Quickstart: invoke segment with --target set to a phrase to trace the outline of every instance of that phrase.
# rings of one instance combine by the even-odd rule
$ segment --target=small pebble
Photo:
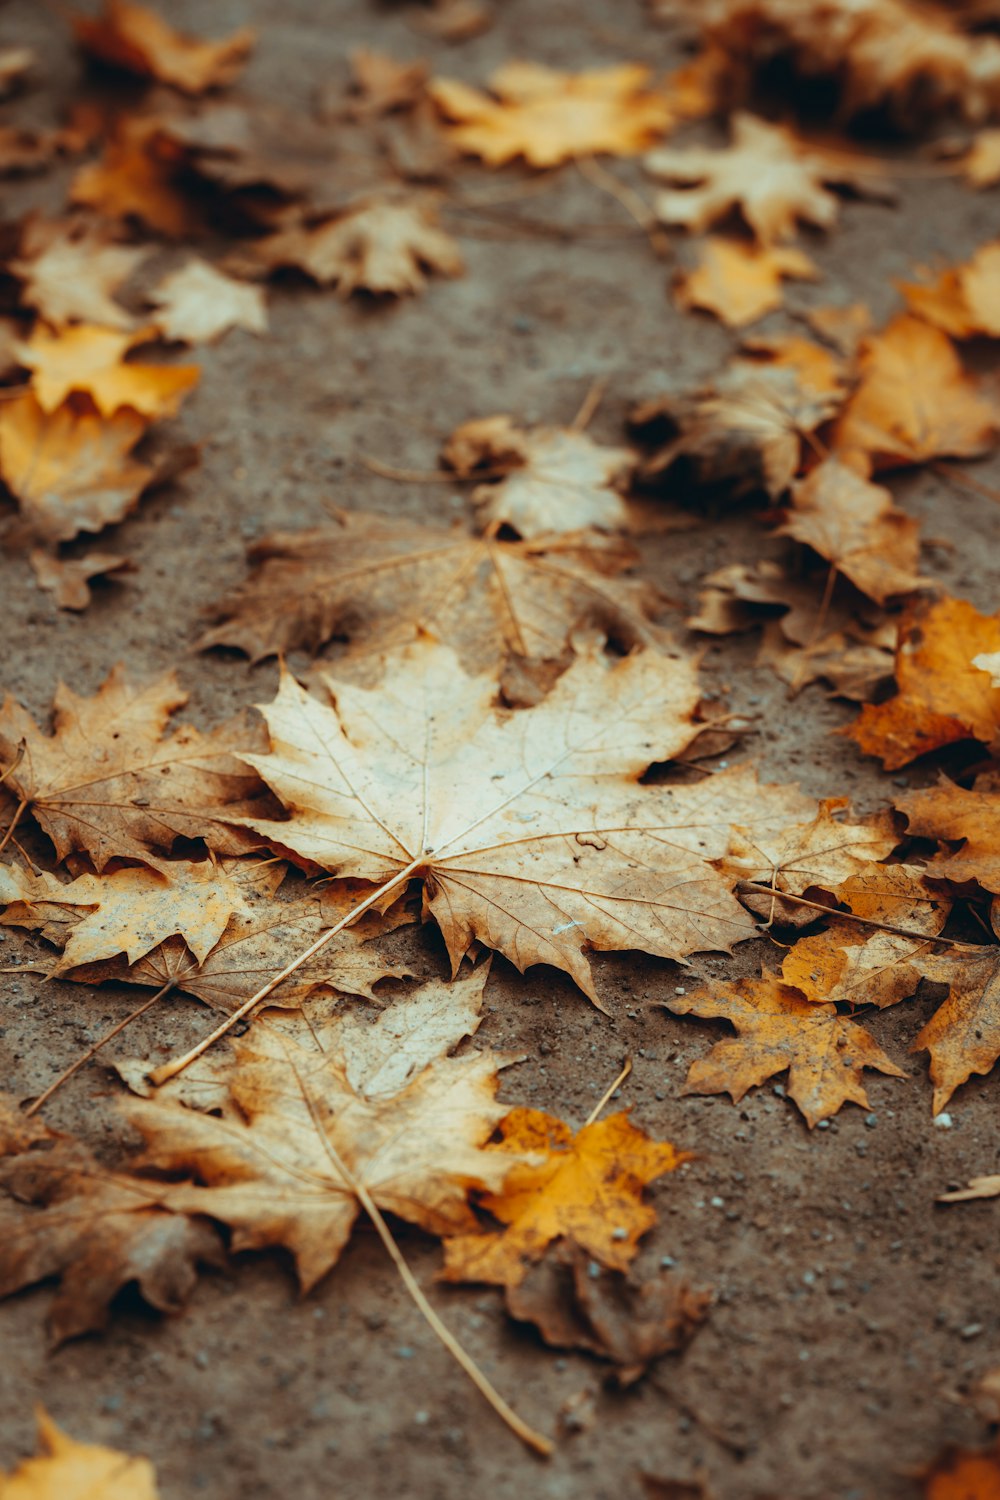
[[[430,1420],[430,1414],[425,1410],[418,1410],[414,1415],[414,1421],[417,1425],[426,1426]]]
[[[717,1196],[713,1196],[710,1201],[711,1206],[718,1208],[724,1207],[724,1198]]]
[[[941,1129],[951,1129],[953,1124],[952,1116],[948,1112],[943,1112],[933,1117],[933,1122],[934,1126]]]
[[[612,1230],[612,1239],[616,1241],[625,1241],[628,1237],[628,1231],[622,1227],[617,1227]]]
[[[964,1326],[960,1331],[960,1336],[964,1339],[971,1339],[977,1336],[983,1331],[984,1326],[982,1323],[974,1322]]]
[[[830,1127],[830,1121],[825,1119],[817,1122],[816,1128],[820,1130],[828,1130]]]
[[[198,1350],[194,1356],[194,1362],[199,1369],[206,1369],[209,1364],[209,1356],[206,1350]]]
[[[676,995],[682,995],[686,994],[686,988],[682,986],[676,986],[674,991]]]
[[[774,1085],[772,1091],[777,1098],[784,1098],[786,1095],[785,1087],[779,1083]]]
[[[588,1265],[588,1275],[593,1279],[597,1279],[601,1273],[601,1267],[596,1261],[591,1260]]]
[[[876,1128],[878,1121],[877,1115],[874,1113],[869,1113],[865,1118],[864,1123],[867,1128],[872,1129]]]
[[[396,1353],[397,1357],[404,1359],[409,1359],[413,1358],[415,1352],[413,1348],[409,1346],[401,1346],[397,1348]]]
[[[665,1255],[660,1257],[660,1267],[666,1269],[673,1268],[676,1264],[675,1258],[669,1255]]]

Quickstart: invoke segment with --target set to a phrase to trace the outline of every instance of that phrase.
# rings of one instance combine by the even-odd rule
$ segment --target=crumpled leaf
[[[192,344],[213,342],[233,328],[243,328],[256,334],[268,331],[265,295],[262,289],[225,275],[207,262],[194,259],[162,280],[150,295],[150,301],[156,309],[155,325],[167,340]]]
[[[982,395],[976,379],[964,371],[955,347],[944,333],[915,317],[901,314],[880,333],[865,339],[859,357],[860,381],[833,432],[832,444],[835,455],[856,468],[872,464],[878,469],[918,464],[943,456],[970,457],[988,450],[996,434],[999,408]]]
[[[247,757],[291,813],[284,824],[253,818],[250,827],[309,866],[381,884],[415,876],[424,880],[425,912],[439,923],[455,969],[475,941],[500,951],[520,968],[544,961],[568,972],[592,999],[598,998],[584,949],[638,949],[671,957],[739,940],[753,930],[723,879],[706,863],[727,851],[730,823],[745,813],[753,820],[786,822],[808,801],[789,789],[757,788],[744,770],[722,773],[692,787],[638,787],[637,780],[650,764],[679,753],[699,732],[691,718],[699,694],[692,663],[645,651],[612,665],[599,654],[579,655],[540,706],[509,715],[496,710],[494,673],[468,678],[451,650],[425,638],[386,661],[382,684],[373,691],[326,678],[329,703],[308,695],[286,674],[275,702],[264,710],[273,743],[271,755]]]
[[[561,1121],[538,1110],[522,1107],[511,1110],[500,1126],[499,1139],[490,1151],[529,1153],[534,1161],[512,1169],[502,1192],[483,1197],[482,1206],[505,1226],[501,1231],[458,1235],[446,1240],[443,1278],[450,1281],[471,1281],[518,1286],[551,1243],[563,1236],[605,1266],[624,1273],[638,1252],[640,1238],[656,1223],[655,1210],[643,1200],[644,1187],[691,1158],[668,1143],[653,1141],[622,1112],[586,1125],[575,1133]]]
[[[33,1145],[4,1142],[6,1152],[0,1163],[0,1298],[54,1277],[59,1282],[49,1315],[49,1329],[55,1345],[107,1325],[112,1300],[125,1285],[135,1283],[146,1302],[162,1312],[176,1311],[192,1292],[198,1263],[220,1265],[223,1256],[217,1233],[202,1219],[175,1214],[164,1205],[167,1184],[105,1169],[81,1142],[41,1127]],[[8,1116],[21,1115],[15,1101],[0,1097],[0,1131]]]
[[[957,1088],[974,1074],[988,1074],[1000,1058],[1000,946],[978,948],[954,947],[941,954],[922,957],[918,966],[928,979],[949,985],[949,995],[914,1040],[912,1051],[926,1050],[930,1055],[930,1077],[934,1084],[933,1111],[935,1115],[942,1111]]]
[[[911,310],[919,317],[957,338],[985,335],[994,338],[1000,337],[1000,244],[992,243],[980,247],[966,264],[943,270],[935,282],[901,283],[900,288]]]
[[[892,597],[913,592],[930,583],[919,574],[920,524],[895,506],[890,491],[873,484],[834,458],[827,458],[793,488],[792,503],[779,532],[809,546],[836,567],[864,594],[882,605]]]
[[[111,295],[150,254],[149,247],[117,244],[102,227],[71,221],[49,221],[29,220],[22,237],[19,257],[9,262],[7,268],[22,282],[21,301],[39,312],[51,328],[79,321],[119,329],[132,329],[135,319]]]
[[[788,1069],[787,1095],[796,1103],[810,1129],[849,1102],[870,1107],[861,1079],[867,1067],[897,1078],[906,1077],[860,1025],[838,1015],[834,1006],[809,1001],[765,968],[760,978],[705,985],[684,995],[672,995],[662,1004],[675,1014],[727,1020],[739,1034],[716,1043],[707,1057],[691,1064],[683,1092],[687,1094],[728,1093],[737,1104],[751,1088],[762,1084],[769,1078]]]
[[[187,392],[199,382],[199,365],[152,365],[124,361],[125,353],[157,336],[156,330],[147,328],[128,333],[89,324],[79,324],[54,332],[39,324],[28,338],[17,347],[19,361],[32,372],[32,390],[43,411],[51,414],[72,392],[81,391],[91,396],[101,415],[108,418],[122,408],[130,408],[152,419],[175,414]]]
[[[52,542],[69,541],[81,532],[96,532],[134,511],[143,493],[157,480],[157,469],[130,456],[148,424],[138,412],[124,408],[105,418],[89,413],[80,414],[67,404],[47,414],[30,392],[0,405],[0,475],[18,503],[27,531],[36,538]]]
[[[704,230],[737,207],[759,241],[765,245],[794,236],[800,219],[820,228],[830,228],[839,214],[839,201],[824,184],[848,185],[857,192],[871,192],[880,175],[878,165],[854,152],[811,143],[787,127],[745,112],[737,112],[730,118],[731,144],[726,148],[661,148],[647,156],[645,166],[654,176],[686,186],[658,193],[653,200],[654,214],[667,225],[681,225],[690,230]]]
[[[428,85],[429,94],[446,119],[453,122],[447,129],[448,139],[459,149],[497,167],[522,155],[532,167],[550,167],[572,158],[599,153],[630,155],[640,152],[670,128],[676,118],[666,95],[649,88],[651,69],[638,64],[626,64],[574,74],[560,72],[536,63],[508,61],[490,79],[491,96],[454,79],[435,78]]]
[[[134,571],[134,565],[129,557],[96,551],[77,558],[61,558],[42,548],[33,548],[28,556],[39,588],[52,594],[58,608],[81,612],[89,607],[92,596],[89,584],[91,580]],[[0,422],[0,462],[3,454],[3,430]]]
[[[802,895],[811,890],[833,892],[844,882],[890,854],[899,839],[886,812],[855,824],[835,816],[847,807],[846,799],[833,798],[822,801],[815,817],[809,822],[789,824],[763,835],[754,828],[734,827],[729,852],[719,861],[720,867],[735,877],[768,889],[751,898],[766,904],[770,899],[768,892]]]
[[[0,902],[5,908],[0,924],[39,930],[44,938],[63,949],[60,957],[45,973],[52,978],[82,964],[94,963],[122,953],[133,963],[175,934],[180,935],[199,961],[204,962],[233,918],[249,921],[253,913],[243,900],[238,885],[214,862],[174,861],[157,871],[142,867],[126,867],[103,875],[81,874],[67,884],[48,872],[31,873],[16,866],[0,866]]]
[[[521,542],[471,536],[463,530],[436,529],[376,515],[346,512],[320,528],[266,535],[248,549],[254,572],[219,603],[214,613],[222,620],[201,636],[200,647],[237,646],[256,662],[269,655],[299,649],[315,651],[335,637],[348,637],[351,653],[375,654],[406,643],[424,629],[476,662],[496,661],[509,652],[532,661],[560,659],[575,629],[595,626],[628,650],[656,639],[652,618],[660,601],[652,586],[622,575],[637,557],[631,543],[585,531]]]
[[[105,0],[103,15],[96,18],[75,14],[71,19],[77,41],[88,54],[103,64],[195,94],[232,82],[244,66],[255,41],[255,31],[246,27],[217,42],[207,42],[188,37],[172,28],[154,12],[130,0]]]
[[[471,1051],[454,1058],[446,1054],[470,1029],[467,1006],[453,1008],[439,983],[430,1000],[439,1017],[431,1037],[411,1035],[411,1068],[404,1083],[387,1059],[400,1040],[387,1011],[370,1025],[343,1026],[336,1013],[324,1027],[301,1027],[297,1036],[259,1023],[234,1048],[237,1060],[228,1079],[229,1093],[240,1114],[218,1118],[173,1102],[133,1100],[121,1106],[146,1139],[143,1167],[172,1173],[189,1172],[195,1181],[167,1187],[166,1200],[177,1213],[218,1220],[229,1227],[234,1251],[281,1245],[291,1251],[304,1292],[334,1266],[361,1210],[355,1184],[362,1183],[378,1207],[440,1236],[462,1232],[475,1223],[467,1198],[470,1190],[498,1191],[521,1157],[484,1147],[508,1108],[496,1102],[499,1069],[516,1060],[511,1054]],[[483,980],[475,975],[465,982],[478,996]]]
[[[630,412],[630,424],[645,442],[656,444],[656,452],[642,464],[641,475],[647,481],[677,469],[683,485],[693,480],[700,485],[729,484],[735,496],[761,488],[775,498],[785,491],[801,467],[808,437],[838,410],[848,392],[843,362],[831,352],[801,337],[754,340],[708,385],[689,395],[661,397],[645,402]]]
[[[719,236],[709,236],[702,243],[699,259],[693,269],[678,272],[673,283],[674,301],[681,310],[698,309],[712,313],[729,327],[742,327],[781,307],[783,302],[783,279],[818,280],[822,274],[809,256],[796,247],[760,245]]]
[[[1000,617],[982,615],[968,602],[945,597],[935,602],[910,609],[900,624],[895,669],[898,694],[884,703],[863,705],[861,716],[844,730],[866,754],[879,756],[887,770],[895,770],[929,751],[969,738],[989,743],[995,738],[1000,721],[1000,689],[993,686],[989,674],[971,664],[975,654],[1000,650]]]
[[[40,1456],[23,1460],[9,1476],[0,1475],[0,1500],[96,1500],[159,1500],[154,1467],[147,1459],[131,1457],[115,1449],[77,1442],[61,1431],[41,1407],[36,1409],[39,1440],[43,1451]]]
[[[1000,786],[995,775],[988,774],[978,778],[972,790],[966,790],[942,776],[934,786],[893,797],[894,805],[907,819],[907,831],[911,836],[938,840],[942,843],[961,845],[958,849],[941,849],[930,862],[927,870],[936,878],[957,885],[974,882],[989,892],[1000,894]]]
[[[159,133],[158,120],[139,117],[119,120],[99,160],[86,163],[74,176],[70,191],[70,202],[89,208],[108,218],[138,222],[172,239],[190,239],[204,232],[205,224],[201,213],[178,183],[175,156],[156,150]]]
[[[581,1247],[569,1240],[562,1240],[526,1272],[525,1278],[505,1291],[506,1308],[516,1320],[534,1323],[548,1345],[565,1349],[582,1349],[614,1364],[616,1384],[626,1387],[636,1383],[659,1356],[685,1348],[707,1315],[712,1294],[695,1292],[679,1278],[661,1270],[641,1279],[634,1271],[602,1270]]]
[[[181,726],[167,739],[160,738],[171,714],[188,700],[172,671],[142,688],[132,688],[121,665],[114,669],[94,697],[84,698],[61,684],[54,695],[54,733],[45,734],[21,706],[8,697],[0,710],[0,758],[7,772],[4,785],[26,804],[53,844],[59,860],[77,849],[90,855],[99,873],[112,858],[130,859],[159,869],[164,863],[155,850],[169,850],[177,837],[202,839],[221,853],[243,852],[247,847],[246,835],[218,821],[221,816],[237,816],[250,807],[261,783],[238,756],[261,741],[256,728],[237,718],[205,735],[190,726]]]
[[[454,240],[441,227],[432,203],[424,199],[372,198],[353,207],[344,214],[315,225],[304,225],[283,229],[253,245],[252,260],[269,270],[295,266],[321,285],[335,285],[343,298],[361,289],[377,295],[397,296],[420,293],[426,286],[426,271],[456,278],[464,272],[464,261]]]
[[[635,454],[629,448],[601,446],[577,430],[542,426],[523,428],[507,414],[468,421],[455,429],[442,448],[441,461],[463,479],[475,478],[478,470],[490,470],[491,479],[473,489],[472,500],[483,528],[508,525],[525,539],[589,528],[610,531],[625,529],[629,512],[620,491],[627,483],[635,464]]]

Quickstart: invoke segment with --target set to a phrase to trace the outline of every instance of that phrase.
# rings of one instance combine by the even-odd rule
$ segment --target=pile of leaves
[[[181,1058],[104,1053],[103,1037],[69,1071],[113,1063],[121,1143],[139,1132],[141,1155],[65,1135],[40,1118],[65,1073],[32,1100],[14,1077],[0,1103],[0,1297],[54,1279],[50,1326],[56,1342],[101,1329],[125,1285],[164,1313],[185,1305],[201,1267],[274,1246],[290,1254],[304,1292],[332,1271],[360,1216],[371,1221],[429,1319],[437,1318],[403,1261],[391,1225],[414,1225],[442,1239],[444,1279],[502,1286],[509,1312],[555,1346],[592,1352],[626,1385],[691,1340],[712,1299],[671,1274],[640,1276],[633,1263],[655,1215],[645,1187],[691,1160],[691,1148],[653,1140],[625,1111],[572,1124],[499,1097],[501,1073],[522,1058],[475,1045],[491,959],[561,970],[603,1011],[593,953],[634,951],[677,963],[766,936],[775,942],[758,975],[674,990],[664,1006],[730,1028],[690,1070],[684,1092],[742,1096],[775,1076],[811,1130],[851,1103],[867,1108],[866,1070],[924,1088],[936,1118],[976,1074],[996,1085],[1000,1040],[1000,618],[946,595],[922,569],[920,528],[887,484],[896,471],[976,458],[997,446],[1000,404],[965,358],[964,340],[1000,338],[1000,249],[987,244],[965,264],[919,274],[899,288],[904,305],[879,329],[863,306],[816,308],[809,332],[752,338],[700,389],[631,397],[619,444],[598,444],[586,431],[594,402],[562,427],[494,412],[442,432],[438,477],[467,495],[464,518],[451,530],[344,511],[321,527],[265,535],[199,635],[200,650],[284,659],[276,699],[205,732],[171,720],[188,699],[174,672],[140,685],[119,665],[92,698],[58,686],[49,728],[8,697],[0,711],[5,826],[0,923],[38,934],[32,969],[82,986],[136,985],[143,1011],[196,1001],[212,1014],[202,1042]],[[651,260],[665,231],[712,232],[672,285],[676,302],[741,328],[782,304],[782,280],[819,275],[796,239],[803,224],[834,232],[844,191],[888,198],[889,167],[845,136],[820,138],[757,111],[759,74],[779,56],[803,78],[831,77],[846,119],[878,107],[910,127],[915,106],[979,124],[1000,112],[1000,43],[960,8],[722,0],[695,8],[704,50],[666,81],[635,64],[569,74],[510,60],[481,89],[372,52],[355,55],[349,88],[323,94],[316,117],[297,117],[232,92],[254,38],[187,38],[132,0],[109,0],[102,14],[71,20],[82,54],[118,83],[78,104],[56,130],[0,137],[0,169],[20,173],[78,156],[63,214],[12,225],[6,271],[0,473],[13,506],[6,533],[62,608],[86,609],[92,578],[127,572],[127,555],[79,552],[78,538],[118,524],[153,486],[173,481],[197,456],[160,430],[200,379],[175,349],[267,329],[265,282],[292,273],[343,296],[401,297],[464,268],[445,216],[460,198],[459,160],[542,171],[571,161],[607,186],[594,154],[642,158]],[[701,687],[697,646],[666,627],[671,602],[636,574],[644,526],[757,503],[762,556],[706,575],[689,631],[719,638],[760,629],[762,657],[795,693],[818,681],[860,708],[843,733],[890,772],[933,755],[937,782],[890,796],[875,814],[761,781],[752,762],[719,763],[736,739]],[[875,1041],[864,1020],[931,987],[941,1001],[914,1041],[916,1082]],[[66,1494],[115,1458],[73,1443],[42,1418],[46,1456],[0,1484],[0,1494],[64,1465]],[[417,982],[388,939],[420,922],[439,932],[449,972]],[[727,145],[662,146],[683,121],[726,113]],[[992,182],[986,128],[961,160],[975,186]],[[381,177],[350,166],[351,139],[377,146]],[[1000,1179],[986,1173],[946,1199],[996,1196]],[[513,1430],[541,1452],[552,1447],[490,1393]],[[139,1461],[121,1495],[155,1495],[153,1474]],[[30,78],[31,58],[7,58],[6,77]]]

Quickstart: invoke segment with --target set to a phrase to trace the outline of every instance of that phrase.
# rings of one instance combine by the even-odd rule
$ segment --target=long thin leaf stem
[[[594,1123],[599,1117],[605,1107],[621,1084],[627,1079],[631,1072],[633,1066],[631,1056],[627,1056],[621,1071],[592,1110],[584,1123],[584,1128]]]

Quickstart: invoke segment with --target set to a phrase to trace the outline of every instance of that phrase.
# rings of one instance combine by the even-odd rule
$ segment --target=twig
[[[593,381],[578,411],[570,424],[571,430],[581,432],[585,430],[593,418],[603,399],[608,383],[607,378],[598,378]]]
[[[938,462],[929,465],[932,471],[958,485],[966,488],[975,493],[996,503],[1000,503],[1000,491],[989,486],[969,475],[956,469],[950,465]]]
[[[598,1103],[594,1107],[585,1122],[584,1128],[594,1123],[599,1117],[605,1107],[621,1084],[627,1079],[631,1072],[633,1066],[631,1056],[626,1056],[622,1070],[609,1087]]]
[[[660,258],[667,258],[671,252],[668,238],[651,207],[641,195],[617,178],[592,157],[577,158],[576,165],[582,176],[593,185],[614,198],[645,233],[655,254]]]
[[[140,1017],[176,986],[176,979],[171,979],[149,999],[106,1033],[56,1079],[41,1095],[37,1097],[25,1112],[27,1118],[35,1115],[50,1099],[61,1085],[77,1072],[83,1065],[91,1059],[111,1040],[128,1026],[131,1022]]]
[[[397,468],[365,455],[359,455],[359,462],[378,476],[398,482],[432,484],[455,484],[506,477],[509,472],[508,468],[488,469],[477,469],[474,474],[464,475],[448,470],[423,471]]]

